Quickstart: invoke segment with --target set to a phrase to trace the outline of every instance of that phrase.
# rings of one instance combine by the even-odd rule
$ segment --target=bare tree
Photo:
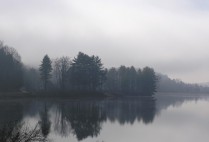
[[[70,67],[71,62],[69,57],[60,57],[62,58],[57,58],[54,62],[54,70],[56,81],[59,87],[63,90],[65,90],[66,86],[67,79],[68,75],[67,74]]]

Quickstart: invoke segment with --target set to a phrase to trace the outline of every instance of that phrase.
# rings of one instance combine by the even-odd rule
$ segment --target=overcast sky
[[[63,56],[68,56],[72,58],[80,51],[92,55],[97,55],[101,57],[105,67],[109,67],[122,65],[140,67],[148,66],[152,67],[157,71],[168,75],[173,78],[177,78],[187,82],[204,82],[209,81],[209,0],[0,0],[0,38],[4,43],[17,49],[22,57],[22,61],[27,65],[33,65],[38,66],[44,55],[47,54],[52,58]]]

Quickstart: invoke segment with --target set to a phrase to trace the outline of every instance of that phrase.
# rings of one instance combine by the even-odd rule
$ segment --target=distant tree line
[[[160,92],[168,92],[185,93],[208,93],[209,91],[209,87],[205,87],[198,84],[185,83],[182,81],[178,79],[172,79],[170,78],[166,75],[160,74],[158,73],[157,75],[159,79],[158,78],[157,91]]]
[[[31,91],[39,91],[44,90],[49,92],[52,91],[70,92],[74,91],[89,92],[106,92],[111,94],[134,95],[150,95],[157,90],[156,89],[157,78],[153,69],[146,66],[144,69],[136,69],[132,66],[133,67],[128,67],[122,66],[118,68],[114,68],[106,69],[103,65],[101,59],[97,56],[90,56],[81,52],[72,60],[68,57],[63,57],[53,60],[52,61],[48,55],[44,56],[40,65],[39,69],[31,68],[26,67],[22,65],[20,56],[19,55],[14,48],[9,47],[5,45],[1,41],[0,46],[0,91],[16,91],[20,90]]]
[[[79,52],[77,56],[71,61],[69,57],[65,57],[57,58],[51,66],[52,63],[47,55],[44,57],[41,65],[39,70],[41,74],[41,78],[44,83],[44,89],[47,89],[46,82],[48,82],[50,77],[54,76],[54,80],[52,84],[54,83],[55,87],[52,87],[58,89],[62,91],[82,91],[89,92],[102,91],[110,93],[118,94],[123,95],[152,95],[156,90],[157,78],[153,69],[146,66],[143,70],[139,69],[137,70],[133,67],[128,67],[122,66],[118,69],[116,68],[106,69],[104,68],[100,58],[97,56],[90,56],[81,52]],[[53,71],[51,70],[53,65]]]
[[[146,67],[145,68],[141,70],[141,69],[136,70],[132,65],[132,67],[128,67],[122,66],[118,68],[112,68],[108,70],[107,71],[107,78],[105,84],[105,88],[110,92],[120,93],[127,94],[141,94],[145,95],[149,94],[150,95],[154,92],[156,91],[157,77],[155,74],[154,70],[152,68]]]

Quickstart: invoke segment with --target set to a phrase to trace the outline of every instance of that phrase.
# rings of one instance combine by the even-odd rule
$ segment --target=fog
[[[157,72],[161,72],[168,75],[173,78],[178,78],[188,82],[205,82],[209,81],[208,73],[209,69],[209,39],[209,2],[206,0],[121,0],[61,0],[6,0],[0,0],[0,39],[6,44],[16,48],[22,57],[22,61],[27,65],[38,66],[44,55],[47,54],[52,58],[63,56],[68,56],[72,58],[80,51],[84,52],[90,55],[98,55],[102,60],[106,67],[125,65],[127,66],[132,65],[139,67],[149,66],[154,68]]]

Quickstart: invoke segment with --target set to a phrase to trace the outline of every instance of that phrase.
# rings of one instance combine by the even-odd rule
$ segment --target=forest
[[[118,68],[113,67],[109,69],[105,68],[100,58],[100,57],[94,55],[90,56],[84,53],[80,52],[71,61],[69,57],[63,57],[52,59],[46,54],[43,58],[40,64],[39,68],[32,68],[24,65],[21,60],[21,57],[15,49],[6,45],[2,42],[0,42],[0,92],[44,92],[51,93],[56,92],[68,94],[73,94],[76,92],[89,93],[93,93],[97,92],[105,94],[114,95],[152,95],[156,90],[158,78],[153,68],[148,67],[144,67],[143,69],[132,67],[134,66],[128,67],[122,65]]]

